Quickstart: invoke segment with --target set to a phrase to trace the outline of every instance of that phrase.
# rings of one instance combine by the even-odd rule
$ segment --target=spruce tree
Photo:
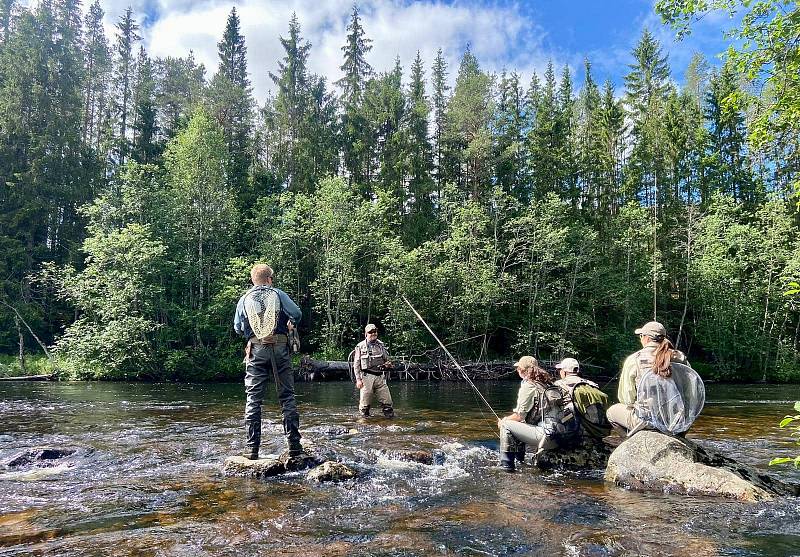
[[[433,151],[429,136],[429,116],[431,109],[425,90],[424,66],[419,51],[411,67],[411,77],[408,93],[407,123],[408,131],[408,163],[409,214],[404,231],[404,237],[408,245],[414,246],[429,238],[434,216],[432,195],[433,185]]]
[[[253,124],[253,110],[252,87],[248,76],[245,39],[240,33],[240,19],[234,6],[228,16],[222,40],[218,44],[219,67],[211,83],[209,93],[214,114],[222,129],[229,157],[226,170],[228,185],[241,196],[247,184],[252,158],[251,136]]]
[[[82,139],[84,143],[92,148],[99,154],[103,127],[109,101],[109,91],[111,84],[112,59],[109,44],[104,31],[103,22],[104,12],[100,6],[99,0],[95,0],[86,15],[84,26],[84,47],[83,54],[85,65],[83,122],[82,131]]]
[[[137,32],[140,28],[134,19],[132,8],[128,7],[116,24],[117,36],[114,49],[115,63],[115,106],[118,125],[118,134],[116,140],[116,153],[117,163],[122,166],[125,162],[130,149],[129,130],[129,122],[132,111],[133,87],[135,79],[135,58],[134,49],[136,42],[141,39]]]
[[[444,158],[446,129],[446,109],[448,100],[447,67],[440,47],[437,53],[432,69],[432,91],[434,158],[435,176],[439,198],[441,196],[443,182],[447,176],[446,165]]]
[[[132,158],[141,163],[154,163],[160,149],[156,143],[157,135],[155,96],[155,81],[153,71],[153,66],[143,47],[140,48],[136,66],[137,70],[136,81],[134,87],[134,116],[133,127]]]

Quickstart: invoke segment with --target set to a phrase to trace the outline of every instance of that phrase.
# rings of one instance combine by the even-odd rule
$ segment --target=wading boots
[[[245,423],[247,435],[247,452],[241,455],[251,460],[257,460],[259,452],[261,436],[261,420],[246,420]]]

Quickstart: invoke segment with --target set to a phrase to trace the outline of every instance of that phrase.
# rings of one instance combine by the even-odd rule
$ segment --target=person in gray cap
[[[574,358],[567,357],[555,366],[561,378],[554,384],[570,393],[577,413],[580,418],[582,433],[586,440],[596,442],[608,435],[611,431],[611,426],[607,419],[606,413],[609,407],[608,396],[599,388],[598,384],[581,376],[580,363]]]
[[[667,332],[663,324],[652,320],[633,332],[639,336],[642,349],[627,357],[623,364],[618,387],[618,403],[611,406],[607,412],[608,420],[615,426],[622,429],[629,435],[646,426],[637,415],[634,406],[637,399],[637,388],[640,381],[647,371],[652,371],[660,375],[669,376],[669,369],[672,362],[689,365],[683,353],[674,349],[672,343],[667,337]]]
[[[373,323],[365,326],[365,339],[355,347],[353,368],[356,386],[360,391],[359,410],[364,417],[369,416],[373,398],[376,398],[381,405],[384,416],[389,418],[394,417],[393,402],[386,380],[385,374],[393,365],[386,347],[378,338],[377,328]]]

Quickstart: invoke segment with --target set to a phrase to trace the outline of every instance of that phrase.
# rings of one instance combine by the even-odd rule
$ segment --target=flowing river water
[[[299,472],[267,480],[223,477],[220,467],[226,456],[243,452],[243,387],[229,384],[0,383],[0,463],[26,448],[38,446],[70,447],[78,451],[50,466],[0,467],[0,555],[84,556],[105,555],[253,556],[258,555],[535,555],[604,556],[608,555],[775,556],[800,555],[800,498],[784,498],[770,503],[748,504],[712,498],[631,492],[602,482],[602,471],[542,473],[528,466],[514,475],[498,470],[495,420],[466,385],[451,383],[395,383],[391,384],[398,415],[395,420],[356,417],[357,395],[350,383],[297,384],[304,442],[320,454],[346,463],[360,472],[359,478],[336,484],[311,484]],[[709,385],[707,406],[688,437],[747,464],[763,469],[772,456],[793,456],[799,449],[777,424],[800,396],[797,386]],[[281,452],[284,447],[274,391],[266,406],[262,455]],[[499,413],[506,414],[514,402],[516,381],[477,384]],[[390,454],[399,449],[443,450],[444,465],[426,465],[396,460]],[[800,482],[799,472],[786,467],[771,470],[789,481]]]

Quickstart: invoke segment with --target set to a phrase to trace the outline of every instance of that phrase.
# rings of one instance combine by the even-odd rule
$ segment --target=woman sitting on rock
[[[689,365],[684,354],[674,348],[663,325],[654,320],[635,330],[640,339],[642,349],[626,358],[621,372],[618,389],[618,403],[611,406],[607,412],[608,420],[615,426],[625,431],[628,436],[646,427],[657,429],[663,432],[676,434],[685,432],[700,412],[704,402],[704,391],[702,381]]]
[[[552,383],[552,378],[547,371],[538,366],[537,360],[531,356],[523,356],[514,366],[522,380],[518,393],[516,406],[511,414],[497,421],[500,432],[500,468],[513,473],[515,469],[515,461],[524,462],[526,445],[531,445],[538,454],[579,439],[580,431],[580,424],[573,411],[568,393]]]

